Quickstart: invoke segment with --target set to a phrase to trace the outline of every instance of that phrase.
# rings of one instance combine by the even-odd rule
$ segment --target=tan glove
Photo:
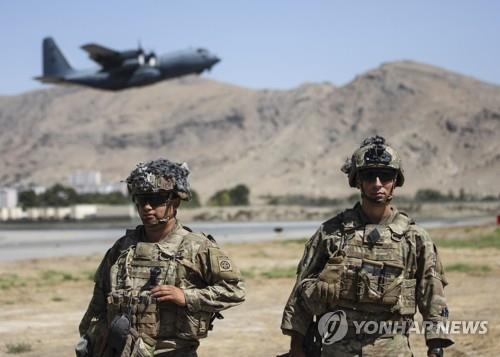
[[[330,306],[334,306],[336,302],[339,298],[341,287],[341,281],[342,277],[345,267],[343,264],[344,256],[335,256],[330,259],[321,272],[318,277],[319,281],[326,283],[322,288],[326,290],[326,300]]]
[[[319,275],[319,280],[326,282],[329,284],[335,284],[340,283],[342,276],[343,272],[345,268],[343,264],[344,256],[336,256],[331,258],[330,258],[328,262],[323,269]]]

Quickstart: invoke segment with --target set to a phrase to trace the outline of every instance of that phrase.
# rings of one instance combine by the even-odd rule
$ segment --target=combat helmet
[[[139,163],[136,167],[125,180],[129,192],[132,197],[142,194],[158,193],[162,191],[175,193],[180,199],[188,201],[191,197],[190,187],[187,178],[190,172],[186,163],[175,163],[165,159],[158,159],[145,163]]]
[[[383,137],[377,135],[375,136],[364,139],[361,145],[346,162],[340,170],[348,175],[349,185],[352,187],[356,187],[357,174],[362,170],[376,168],[392,169],[397,172],[396,183],[396,187],[401,187],[404,183],[404,170],[403,170],[400,156],[394,148],[388,145]]]

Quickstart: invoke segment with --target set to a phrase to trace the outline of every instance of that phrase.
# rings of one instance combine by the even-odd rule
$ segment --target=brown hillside
[[[192,184],[205,198],[215,191],[239,183],[250,185],[254,197],[267,193],[281,194],[300,193],[331,196],[349,194],[345,178],[338,169],[364,137],[375,134],[385,135],[403,154],[408,181],[402,192],[408,194],[422,187],[435,187],[443,191],[464,189],[468,192],[498,194],[498,174],[500,165],[500,87],[431,66],[406,61],[389,63],[359,76],[343,87],[310,83],[288,91],[251,90],[227,84],[194,77],[160,83],[156,85],[114,93],[74,87],[61,87],[31,92],[18,96],[0,97],[0,164],[3,168],[0,174],[0,185],[35,183],[45,185],[66,181],[68,173],[80,169],[101,170],[105,179],[117,181],[124,178],[137,162],[162,157],[188,162],[192,170]]]

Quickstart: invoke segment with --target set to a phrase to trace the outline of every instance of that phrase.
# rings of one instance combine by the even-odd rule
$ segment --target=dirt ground
[[[78,339],[77,326],[90,298],[92,290],[91,276],[101,257],[96,256],[50,260],[36,260],[0,263],[0,356],[9,356],[50,357],[74,356],[74,345]],[[279,327],[283,308],[294,282],[293,273],[303,249],[303,241],[276,241],[272,242],[232,244],[225,246],[247,278],[247,299],[245,303],[224,313],[225,319],[216,322],[215,329],[206,340],[202,341],[199,356],[228,356],[250,357],[273,356],[288,350],[289,339],[281,334]],[[488,320],[488,331],[487,335],[455,335],[456,344],[447,350],[446,356],[500,356],[500,300],[498,293],[500,286],[500,262],[497,248],[440,248],[444,265],[451,269],[447,274],[449,282],[446,292],[450,309],[450,317],[454,320]],[[431,231],[431,235],[451,239],[460,239],[494,232],[495,226],[442,229]],[[422,336],[411,335],[411,341],[416,356],[425,356],[425,348]]]

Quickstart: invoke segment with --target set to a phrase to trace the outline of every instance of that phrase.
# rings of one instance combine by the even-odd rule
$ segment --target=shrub
[[[250,190],[246,185],[240,184],[230,189],[222,190],[218,191],[213,195],[212,195],[207,203],[211,206],[228,206],[249,205],[249,198]]]

